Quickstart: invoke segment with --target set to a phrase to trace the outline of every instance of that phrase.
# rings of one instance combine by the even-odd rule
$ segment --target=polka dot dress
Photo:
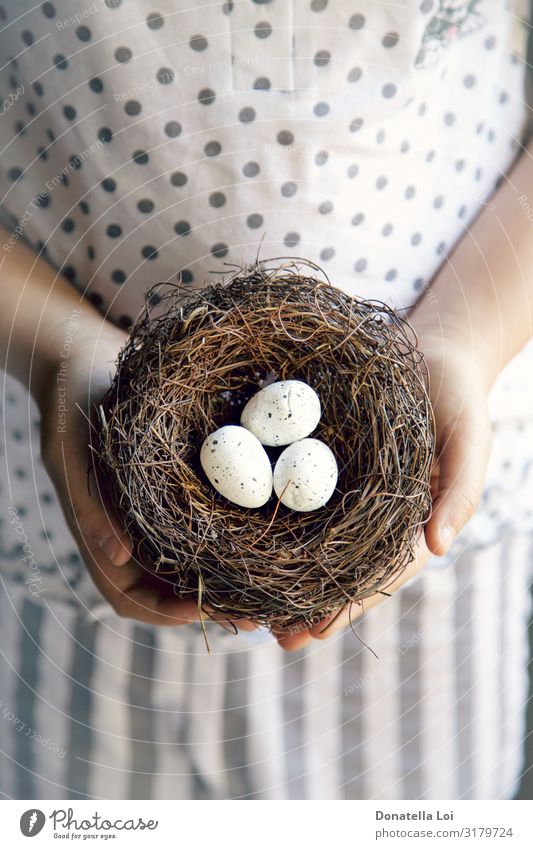
[[[520,3],[411,0],[400,8],[374,2],[299,2],[242,0],[215,4],[109,2],[82,7],[57,0],[18,14],[19,4],[5,1],[0,7],[2,52],[10,58],[0,73],[4,105],[2,126],[1,209],[12,243],[24,237],[111,320],[128,329],[153,283],[180,278],[191,290],[245,262],[281,255],[303,256],[322,266],[332,281],[350,293],[381,299],[402,310],[411,307],[515,158],[525,129],[524,72],[525,34]],[[493,462],[492,485],[497,487],[509,456]],[[519,412],[523,429],[532,413],[528,408]],[[515,380],[522,381],[533,355],[521,368]]]
[[[529,114],[525,100],[526,5],[519,0],[406,0],[400,5],[367,0],[135,0],[89,2],[2,0],[0,6],[0,142],[0,218],[6,230],[3,252],[24,238],[110,320],[129,328],[154,283],[179,279],[192,290],[257,257],[301,256],[321,265],[334,284],[353,294],[379,299],[408,311],[518,155]],[[50,690],[39,707],[43,731],[54,729],[60,743],[65,717],[75,717],[64,764],[24,751],[19,739],[6,741],[9,763],[0,792],[19,798],[61,798],[74,787],[74,797],[154,797],[357,798],[496,798],[511,795],[517,776],[524,691],[527,554],[518,530],[533,530],[533,424],[528,377],[533,366],[531,345],[504,373],[493,396],[494,447],[483,504],[446,561],[431,561],[421,578],[363,622],[361,632],[385,659],[401,659],[377,672],[346,637],[316,646],[300,663],[265,654],[228,649],[229,637],[204,670],[202,636],[191,629],[160,633],[118,621],[88,578],[38,455],[39,425],[35,406],[21,386],[7,377],[2,395],[5,428],[0,437],[6,509],[0,519],[2,574],[12,590],[0,613],[0,638],[13,663]],[[242,785],[238,746],[227,745],[223,762],[204,739],[206,726],[215,729],[224,714],[228,740],[239,741],[246,725],[250,750]],[[485,652],[488,614],[513,608],[496,643]],[[492,566],[516,550],[512,582],[491,583]],[[21,700],[18,715],[27,715],[23,692],[0,668],[1,691]],[[281,726],[288,751],[284,784],[276,773]],[[186,729],[155,725],[171,712],[192,717]],[[28,660],[43,641],[52,660],[45,672]],[[176,741],[185,742],[192,762],[182,763]],[[343,659],[350,661],[346,680],[335,677]],[[48,606],[47,616],[32,607],[32,595]],[[506,525],[510,538],[501,551],[496,544]],[[63,639],[73,615],[75,639]],[[33,642],[17,632],[28,621]],[[437,716],[438,736],[426,721]],[[70,682],[54,678],[67,668]],[[26,544],[37,567],[28,567]],[[370,674],[371,687],[358,686]]]

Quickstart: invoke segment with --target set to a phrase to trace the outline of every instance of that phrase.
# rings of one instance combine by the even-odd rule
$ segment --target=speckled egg
[[[258,439],[247,429],[234,425],[229,425],[220,428],[206,438],[201,448],[200,463],[209,481],[218,492],[230,501],[243,507],[258,508],[265,504],[272,494],[272,470],[269,457]]]
[[[258,392],[248,401],[241,414],[241,424],[255,435],[264,446],[284,446],[308,436],[316,427],[321,415],[320,401],[314,390],[304,382],[296,380],[287,380],[270,384]]]
[[[332,496],[338,480],[338,468],[334,454],[326,444],[316,439],[306,438],[289,445],[281,454],[274,468],[274,489],[277,496],[285,506],[299,512],[308,512],[324,506]]]

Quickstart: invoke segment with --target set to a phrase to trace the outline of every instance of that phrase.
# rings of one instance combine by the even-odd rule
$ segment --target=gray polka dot
[[[388,222],[383,226],[382,231],[382,236],[387,237],[392,233],[393,229],[393,225],[389,222]]]
[[[204,151],[207,157],[214,157],[220,154],[221,150],[221,144],[217,141],[209,141],[204,147]]]
[[[140,212],[146,214],[151,213],[154,208],[154,203],[149,199],[142,199],[137,203],[137,207]]]
[[[352,15],[349,21],[349,25],[350,29],[355,30],[359,30],[363,28],[365,23],[365,19],[364,15],[358,13],[353,15]]]
[[[359,171],[359,167],[356,163],[352,163],[349,167],[347,171],[347,175],[349,179],[353,179],[354,178],[358,175]]]
[[[384,98],[389,99],[395,96],[397,89],[395,84],[391,83],[386,83],[382,89],[382,94]]]
[[[412,185],[408,185],[405,190],[404,195],[406,199],[411,199],[414,197],[415,193],[415,187]]]
[[[483,174],[483,170],[479,167],[477,167],[474,175],[476,181],[481,181]]]
[[[393,280],[397,277],[397,270],[393,268],[389,269],[385,275],[385,279],[388,283],[389,282]]]
[[[464,85],[466,88],[470,88],[474,87],[476,80],[474,75],[472,74],[468,74],[464,79]]]
[[[117,62],[121,63],[125,63],[130,61],[132,57],[132,51],[128,47],[122,46],[115,50],[115,58]]]
[[[212,89],[208,88],[204,88],[199,92],[198,97],[198,101],[204,105],[210,105],[215,101],[216,97],[215,93]]]
[[[221,258],[227,255],[228,251],[228,246],[224,243],[217,243],[211,247],[211,253],[215,258]]]
[[[362,70],[359,66],[354,66],[349,72],[347,78],[348,82],[353,83],[357,82],[361,78],[362,74]]]
[[[363,125],[363,118],[359,117],[353,119],[350,124],[349,127],[349,131],[353,133],[359,131]]]
[[[331,53],[327,50],[324,49],[317,52],[314,57],[314,62],[317,67],[322,67],[328,64],[331,58]]]
[[[314,160],[316,165],[320,166],[324,165],[327,161],[329,155],[327,151],[323,150],[317,152],[315,156],[315,160]]]
[[[509,100],[509,96],[507,92],[503,91],[499,93],[499,103],[503,105],[507,103]]]
[[[314,114],[318,117],[322,117],[328,114],[330,110],[330,106],[325,102],[318,102],[313,109]]]
[[[177,187],[181,187],[187,183],[188,179],[186,174],[178,171],[179,172],[174,172],[171,176],[170,180],[172,185]]]
[[[227,1],[223,3],[222,12],[226,15],[230,14],[234,7],[234,5],[233,0],[225,0]]]
[[[329,0],[311,0],[310,7],[312,11],[317,12],[323,11],[327,6]]]
[[[295,182],[289,181],[283,184],[281,188],[281,194],[285,197],[293,197],[297,192],[297,186]]]
[[[444,241],[440,241],[438,245],[436,250],[437,254],[441,255],[445,254],[446,250],[446,244]]]
[[[382,43],[385,48],[389,48],[393,47],[397,44],[399,40],[399,36],[397,32],[389,32],[382,38]]]
[[[467,209],[466,206],[463,205],[459,208],[458,213],[458,217],[462,219],[466,214]]]
[[[257,228],[262,226],[263,222],[263,216],[257,212],[253,212],[246,220],[246,225],[253,230],[257,230]]]
[[[413,281],[413,288],[418,291],[422,290],[424,288],[425,284],[425,280],[423,277],[419,276]]]
[[[487,50],[493,50],[496,45],[496,38],[492,35],[491,35],[486,38],[485,42],[485,46]]]
[[[359,273],[364,271],[367,267],[367,260],[363,258],[360,258],[355,262],[354,266],[354,270]]]
[[[266,77],[258,77],[254,82],[253,86],[255,90],[270,90],[271,86],[270,80]]]
[[[494,143],[496,138],[495,132],[492,129],[487,132],[487,138],[489,142],[490,143]]]
[[[444,123],[449,126],[453,125],[455,121],[455,114],[452,112],[447,112],[444,116]]]
[[[377,132],[376,137],[376,141],[378,144],[382,144],[385,140],[385,133],[384,129],[381,129]]]
[[[354,226],[359,226],[364,220],[365,215],[361,212],[359,212],[354,215],[350,223]]]
[[[405,153],[409,151],[410,147],[410,144],[408,140],[403,140],[401,144],[400,149],[401,153]]]
[[[435,151],[433,150],[429,150],[426,156],[426,160],[428,163],[432,162],[435,156]]]
[[[179,221],[174,225],[174,229],[178,236],[185,236],[189,234],[191,229],[189,222],[185,221]]]
[[[171,138],[174,138],[180,135],[182,129],[180,124],[175,121],[169,121],[165,126],[165,134]]]
[[[434,4],[434,0],[422,0],[421,4],[420,5],[420,11],[424,14],[425,14],[429,13],[432,9]]]
[[[208,42],[204,35],[193,35],[189,41],[189,45],[191,49],[198,52],[206,50],[208,46]]]
[[[294,247],[299,243],[300,239],[300,235],[295,232],[290,232],[286,234],[284,239],[284,243],[286,247]]]
[[[330,214],[333,210],[333,204],[331,200],[326,200],[321,202],[318,208],[319,213],[323,215]]]
[[[277,135],[277,139],[278,143],[285,146],[290,145],[294,142],[294,136],[292,132],[288,130],[280,130]]]
[[[376,183],[376,188],[379,190],[383,190],[387,184],[388,181],[385,175],[382,175],[377,178]]]
[[[417,111],[419,116],[423,116],[427,110],[427,104],[423,101],[419,106]]]
[[[417,232],[412,235],[410,240],[411,244],[411,245],[416,246],[420,244],[422,238],[420,233]]]
[[[133,116],[140,114],[142,107],[140,102],[135,100],[128,100],[125,105],[125,110],[128,115]]]
[[[456,161],[455,166],[456,171],[460,172],[464,170],[465,165],[465,161],[462,159]]]
[[[266,21],[262,21],[257,23],[254,29],[255,36],[260,39],[264,39],[270,36],[272,29],[271,25]]]
[[[172,83],[175,77],[174,71],[170,68],[166,67],[163,67],[158,70],[157,74],[157,78],[160,84],[165,85]]]
[[[221,192],[213,192],[209,197],[209,203],[212,207],[219,208],[223,206],[226,202],[226,196]]]
[[[149,160],[149,156],[147,152],[142,150],[138,150],[133,153],[132,158],[135,163],[141,165],[146,165]]]
[[[330,247],[327,247],[322,250],[320,254],[320,259],[323,261],[327,261],[334,257],[335,252],[334,248]]]
[[[444,199],[442,195],[438,195],[434,198],[433,203],[433,207],[436,209],[441,209],[444,203]]]
[[[252,123],[255,119],[256,115],[255,111],[252,107],[248,106],[241,109],[238,116],[241,123]]]
[[[251,161],[243,165],[243,172],[246,177],[254,177],[260,172],[260,168],[257,162]]]
[[[153,30],[157,30],[163,27],[164,23],[164,18],[158,13],[152,13],[148,15],[146,22],[149,28]]]

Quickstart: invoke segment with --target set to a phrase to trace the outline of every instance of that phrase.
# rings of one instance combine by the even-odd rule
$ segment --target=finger
[[[54,475],[56,485],[62,496],[62,501],[66,508],[67,518],[76,535],[82,538],[89,550],[99,549],[106,558],[115,565],[122,565],[130,560],[132,553],[132,544],[113,512],[103,504],[97,481],[91,476],[92,487],[89,491],[87,448],[82,441],[70,440],[60,443],[60,454],[57,468]]]
[[[273,633],[277,640],[278,644],[283,650],[291,652],[296,651],[304,647],[313,640],[312,638],[307,629],[295,634],[292,633],[274,632]]]
[[[196,601],[163,596],[158,588],[144,581],[140,581],[124,591],[108,597],[118,615],[125,618],[132,619],[154,625],[172,627],[189,624],[207,618],[205,615],[201,616]]]
[[[434,502],[432,515],[426,527],[426,538],[428,546],[432,553],[441,556],[447,553],[456,535],[472,516],[477,508],[482,493],[490,449],[491,437],[489,419],[477,418],[473,419],[459,420],[450,428],[439,457],[438,494]]]

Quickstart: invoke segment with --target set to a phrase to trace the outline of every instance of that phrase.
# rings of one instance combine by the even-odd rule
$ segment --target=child
[[[526,13],[517,2],[410,0],[399,7],[374,0],[327,0],[206,2],[105,0],[92,4],[4,0],[0,7],[3,99],[1,181],[3,219],[0,330],[4,360],[4,506],[2,531],[0,789],[6,798],[64,798],[509,798],[515,793],[522,765],[530,581],[532,409],[525,379],[533,356],[530,345],[499,375],[532,335],[531,315],[533,170],[527,145],[528,109],[525,98]],[[242,621],[236,637],[209,623],[213,656],[207,657],[193,602],[164,599],[144,586],[123,530],[87,490],[87,428],[83,414],[107,387],[113,362],[151,284],[180,275],[193,290],[232,263],[252,262],[261,242],[261,256],[300,255],[322,265],[335,284],[356,295],[383,299],[411,316],[430,370],[439,455],[433,515],[416,559],[394,589],[414,579],[355,624],[359,635],[378,654],[378,661],[348,629],[346,612],[328,631],[272,636]],[[491,430],[494,438],[484,497],[475,518],[458,534],[476,508],[485,478]]]

